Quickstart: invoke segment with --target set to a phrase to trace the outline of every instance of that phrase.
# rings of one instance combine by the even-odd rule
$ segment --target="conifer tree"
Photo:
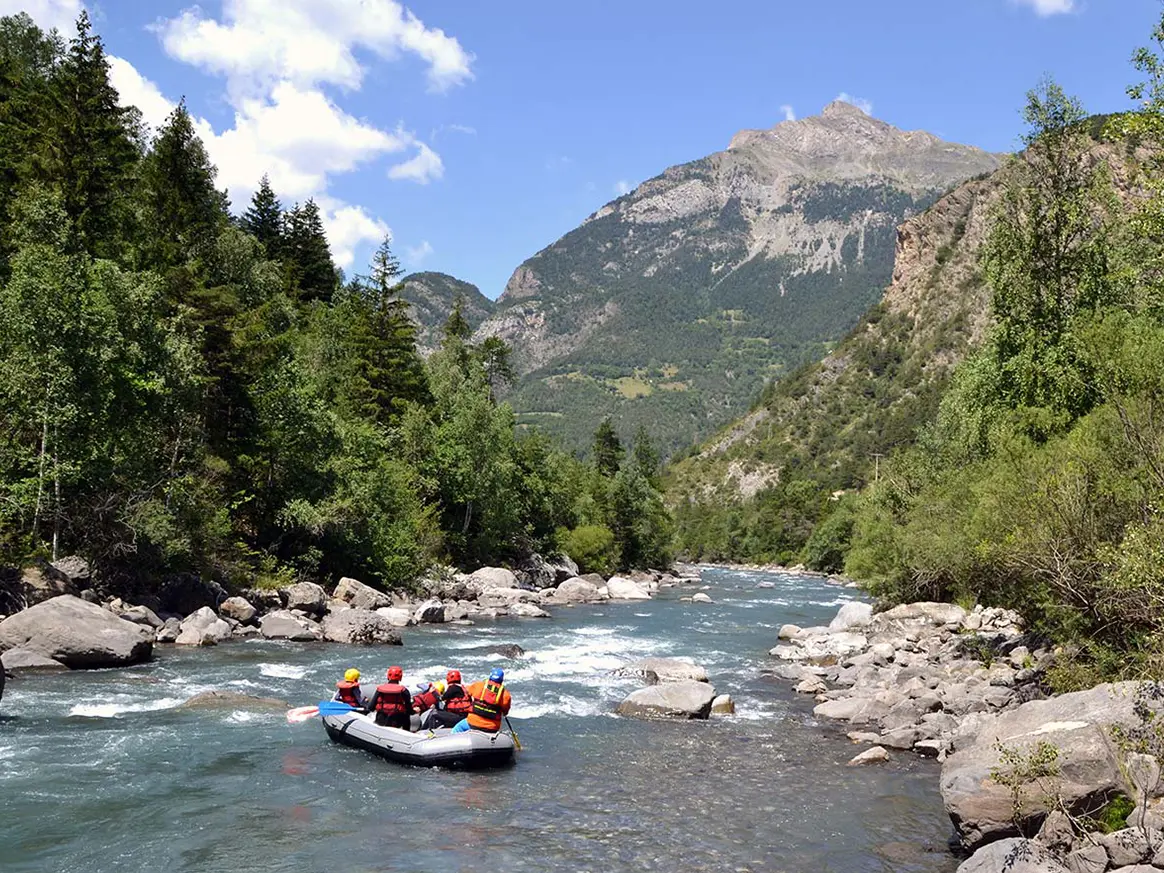
[[[604,419],[595,432],[593,446],[593,460],[596,469],[604,476],[614,476],[619,470],[625,451],[613,427],[610,416]]]
[[[279,257],[283,234],[283,214],[279,200],[272,188],[268,176],[264,174],[248,208],[241,218],[240,223],[242,229],[251,234],[264,246],[268,257],[275,258]]]
[[[304,302],[315,300],[327,302],[332,299],[338,284],[337,270],[331,256],[319,209],[314,200],[309,200],[303,205],[294,207],[285,218],[285,256],[292,291]]]

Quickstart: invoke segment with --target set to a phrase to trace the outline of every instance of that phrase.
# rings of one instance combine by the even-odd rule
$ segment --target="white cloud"
[[[74,24],[83,7],[81,0],[0,0],[0,16],[7,16],[25,12],[42,28],[46,30],[56,28],[67,38],[75,33]]]
[[[121,106],[133,106],[139,109],[145,122],[154,128],[159,127],[174,108],[174,104],[166,98],[152,81],[144,78],[130,62],[112,55],[108,59],[110,67],[110,81],[119,93]]]
[[[1016,3],[1032,8],[1039,17],[1047,17],[1058,14],[1072,13],[1077,10],[1076,0],[1011,0]]]
[[[851,95],[846,92],[842,92],[837,96],[836,100],[847,103],[856,107],[863,111],[867,115],[872,116],[874,107],[872,102],[864,98],[858,97]]]
[[[614,188],[615,193],[619,196],[627,194],[632,190],[631,184],[625,180],[620,180],[615,183]]]
[[[418,153],[412,158],[404,162],[391,167],[388,173],[389,178],[396,180],[409,180],[423,185],[435,179],[439,179],[443,176],[444,168],[440,156],[427,145],[422,142],[415,141],[415,145],[418,149]]]
[[[422,240],[419,246],[411,247],[407,247],[406,252],[408,262],[414,267],[418,266],[432,254],[434,250],[428,240]]]
[[[322,218],[333,258],[337,265],[346,270],[350,269],[355,260],[355,249],[363,243],[377,244],[392,232],[383,220],[371,216],[363,207],[345,204],[325,196],[317,199],[322,211]]]
[[[430,89],[441,91],[472,78],[472,57],[457,40],[438,28],[430,28],[395,0],[223,0],[222,21],[209,18],[196,6],[155,25],[166,50],[171,56],[227,78],[232,94],[267,90],[274,82],[289,81],[301,87],[329,84],[358,90],[365,70],[356,55],[356,50],[369,50],[382,58],[393,59],[405,52],[419,57],[427,64]]]
[[[780,111],[783,113],[785,121],[796,121],[797,117],[793,107],[787,103],[780,106]]]

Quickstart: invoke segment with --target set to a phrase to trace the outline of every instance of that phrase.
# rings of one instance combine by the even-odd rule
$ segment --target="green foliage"
[[[1005,745],[1000,742],[995,747],[999,754],[999,764],[990,770],[990,778],[1010,791],[1012,803],[1012,821],[1021,834],[1027,822],[1026,809],[1032,797],[1045,808],[1052,808],[1058,805],[1054,782],[1062,775],[1059,749],[1045,740],[1024,749]],[[1034,834],[1023,833],[1029,838]]]
[[[625,451],[613,427],[610,417],[606,417],[599,426],[594,435],[592,453],[595,466],[602,475],[613,476],[618,473]]]
[[[619,560],[619,551],[615,541],[614,533],[604,525],[583,525],[570,530],[562,529],[559,533],[557,541],[559,549],[572,557],[577,563],[581,572],[608,575],[617,568]]]
[[[1088,819],[1087,823],[1093,826],[1096,831],[1105,834],[1128,828],[1128,818],[1135,809],[1135,803],[1127,797],[1121,794],[1114,797],[1109,801],[1095,814]]]

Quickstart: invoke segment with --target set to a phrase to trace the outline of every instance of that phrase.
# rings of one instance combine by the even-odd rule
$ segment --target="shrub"
[[[560,529],[558,536],[558,545],[560,550],[575,560],[582,572],[587,573],[594,572],[605,576],[614,572],[618,565],[619,553],[613,532],[604,525],[582,525],[570,530]]]

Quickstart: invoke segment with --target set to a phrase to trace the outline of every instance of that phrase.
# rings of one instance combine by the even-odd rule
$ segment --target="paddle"
[[[320,709],[316,706],[305,706],[292,709],[287,712],[286,716],[288,723],[302,723],[318,715]]]
[[[521,751],[523,749],[517,734],[507,716],[504,716],[505,722],[513,738],[516,750]]]
[[[325,716],[339,715],[357,711],[353,706],[337,701],[321,701],[318,705],[318,715]]]

